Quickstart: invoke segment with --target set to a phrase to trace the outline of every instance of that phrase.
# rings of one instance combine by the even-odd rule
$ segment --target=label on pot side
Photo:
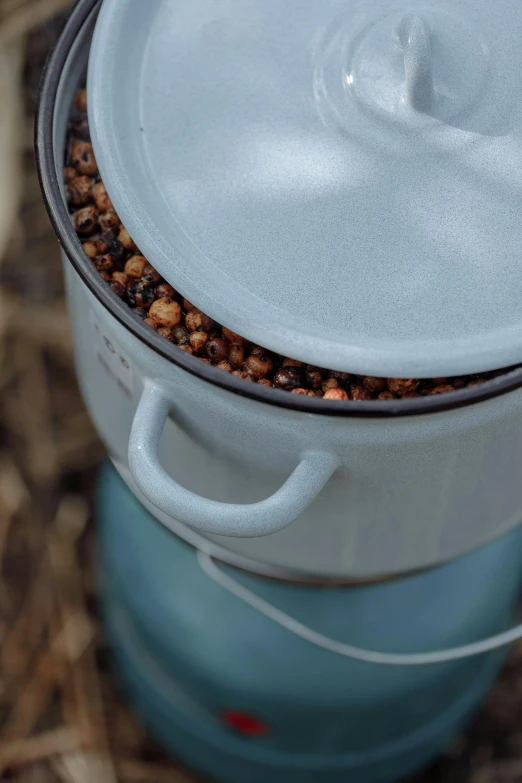
[[[133,395],[133,376],[132,367],[129,359],[119,348],[114,342],[113,338],[106,333],[103,326],[91,310],[90,317],[91,327],[94,338],[93,347],[98,361],[102,366],[107,374],[110,375],[120,390],[128,399],[132,399]]]

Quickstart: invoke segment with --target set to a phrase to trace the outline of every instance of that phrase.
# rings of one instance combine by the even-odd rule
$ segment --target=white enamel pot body
[[[48,208],[68,258],[63,256],[78,378],[91,417],[111,457],[132,490],[165,525],[203,548],[215,544],[223,558],[253,564],[259,571],[279,570],[306,578],[363,579],[398,574],[443,562],[481,545],[515,527],[522,517],[522,376],[520,371],[480,387],[426,401],[326,403],[248,384],[184,354],[141,324],[109,290],[82,252],[56,193],[61,175],[66,124],[74,91],[86,68],[95,4],[86,0],[77,7],[50,64],[43,86],[37,135],[40,174]]]

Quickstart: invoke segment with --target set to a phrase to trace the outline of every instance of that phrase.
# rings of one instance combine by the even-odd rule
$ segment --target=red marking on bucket
[[[269,733],[270,729],[266,724],[252,716],[242,712],[230,710],[226,710],[221,714],[222,720],[237,732],[249,736],[263,736]]]

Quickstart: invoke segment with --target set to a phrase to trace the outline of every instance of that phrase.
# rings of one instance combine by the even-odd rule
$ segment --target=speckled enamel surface
[[[293,508],[297,519],[279,532],[256,538],[203,534],[228,550],[258,562],[321,576],[367,577],[398,573],[441,562],[468,551],[514,528],[522,518],[522,389],[463,408],[426,415],[385,419],[331,417],[284,409],[239,396],[188,374],[138,340],[103,307],[65,259],[65,271],[79,383],[91,417],[112,458],[117,461],[129,485],[163,524],[179,531],[185,523],[199,524],[194,505],[189,519],[171,515],[180,487],[192,493],[191,503],[199,503],[201,523],[212,517],[213,503],[256,504],[270,498],[294,475],[290,494],[284,493],[285,514]],[[162,470],[152,475],[150,462],[138,475],[130,436],[144,389],[160,388],[171,412],[160,438],[158,455]],[[82,37],[74,44],[58,96],[54,143],[57,161],[61,161],[69,108],[88,53],[88,38]],[[309,473],[293,473],[308,454],[324,455],[338,466],[330,479],[323,473],[324,488],[318,494]],[[131,369],[100,362],[100,345],[92,326],[96,323]],[[140,408],[140,437],[154,453],[154,440],[161,425],[146,406]],[[265,533],[274,522],[270,513],[265,520]],[[134,473],[129,472],[129,448]],[[229,518],[238,516],[233,507]]]
[[[267,348],[321,366],[370,375],[409,377],[445,376],[495,369],[522,361],[522,196],[521,3],[517,0],[440,0],[436,3],[399,0],[284,0],[209,2],[205,0],[104,0],[90,60],[89,95],[93,141],[102,175],[116,207],[139,247],[175,288],[218,321]]]

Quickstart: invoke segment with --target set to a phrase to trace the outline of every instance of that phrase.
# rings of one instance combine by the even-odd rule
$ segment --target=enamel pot
[[[89,67],[90,120],[99,166],[119,214],[144,226],[138,245],[175,287],[194,300],[195,280],[166,272],[146,230],[150,227],[129,194],[128,205],[121,194],[125,180],[110,182],[110,155],[120,165],[114,150],[129,143],[116,118],[128,123],[132,137],[133,93],[112,94],[116,121],[109,110],[105,128],[99,69],[107,68],[108,90],[119,85],[106,36],[113,27],[128,8],[135,28],[146,31],[153,13],[156,35],[162,13],[173,12],[175,3],[79,0],[48,63],[42,84],[36,133],[36,149],[43,194],[64,254],[64,265],[78,379],[86,405],[109,454],[128,485],[157,518],[184,539],[248,569],[289,579],[346,581],[400,574],[441,563],[478,547],[514,528],[522,518],[522,369],[516,369],[480,386],[434,397],[382,402],[329,402],[247,383],[185,354],[148,328],[113,294],[83,253],[68,215],[62,173],[67,125],[74,94]],[[288,342],[287,354],[315,363],[322,354],[335,366],[327,345],[336,347],[339,370],[353,361],[356,373],[424,377],[472,372],[512,365],[522,359],[522,347],[510,301],[506,305],[512,321],[484,308],[480,340],[465,302],[461,311],[468,332],[459,335],[451,289],[445,299],[454,341],[434,317],[432,348],[422,350],[423,333],[416,343],[410,334],[389,330],[386,341],[358,339],[360,348],[330,335],[327,326],[314,342],[295,313],[289,313],[281,335]],[[479,140],[497,140],[502,133],[487,132],[490,114],[459,113],[449,98],[436,104],[428,125],[421,124],[430,94],[430,61],[422,45],[425,28],[414,17],[406,36],[406,93],[417,122],[406,134],[406,142],[416,139],[405,178],[420,164],[419,139],[429,139],[444,127],[432,160],[439,161],[445,143],[453,157],[472,133]],[[254,306],[242,310],[232,284],[230,326],[276,351],[276,328],[261,335],[261,317]],[[376,109],[360,115],[383,118],[396,86],[392,78],[387,93],[368,96],[369,85],[360,77],[358,102]],[[467,27],[448,25],[449,47],[461,36],[467,65],[478,73],[484,64]],[[359,60],[369,57],[389,31],[378,22],[353,56],[354,73],[367,73]],[[216,310],[209,313],[218,320],[227,301],[217,285],[202,288],[198,306],[211,309],[215,292]],[[217,21],[208,55],[217,71],[221,66],[218,40],[223,32]],[[326,84],[333,65],[327,60],[337,45],[336,40],[318,49]],[[475,268],[467,281],[473,308],[483,280]],[[324,153],[324,145],[294,166],[316,178],[311,161]],[[408,269],[390,274],[390,290],[397,298]],[[229,36],[265,28],[242,18]],[[476,104],[459,81],[454,91],[468,107]],[[314,2],[303,2],[303,18],[323,8]],[[324,187],[339,188],[335,177],[325,182],[324,166],[319,171]],[[105,25],[92,36],[101,4]],[[503,198],[499,182],[490,187],[497,201]],[[374,285],[365,288],[368,306],[372,303]],[[401,152],[391,142],[386,149],[388,157]],[[127,45],[127,54],[139,59],[139,50]],[[243,42],[237,57],[245,57],[249,47]],[[390,0],[393,13],[401,11],[401,3]],[[446,283],[439,279],[432,281],[438,292]],[[491,301],[500,302],[498,291],[491,289]],[[498,329],[493,336],[488,322],[495,320]],[[112,128],[112,146],[103,147]],[[280,184],[286,208],[290,197]],[[390,249],[403,240],[393,235]],[[434,69],[444,83],[446,71]],[[471,192],[479,209],[486,206]],[[290,148],[283,160],[294,161]],[[143,200],[150,197],[144,180]],[[328,117],[321,126],[331,132]],[[280,5],[269,2],[274,15]],[[368,151],[360,150],[369,167]],[[387,325],[380,319],[381,338]],[[135,75],[130,69],[129,91]],[[508,126],[502,138],[507,146]],[[131,67],[124,57],[121,68]]]

